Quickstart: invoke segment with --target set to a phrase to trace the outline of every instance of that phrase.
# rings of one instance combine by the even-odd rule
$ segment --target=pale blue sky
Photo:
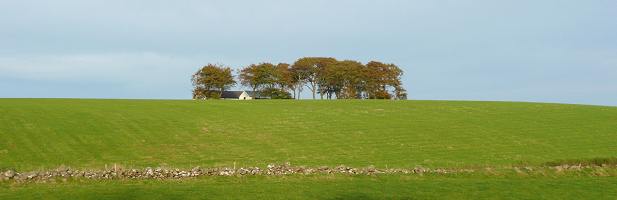
[[[53,1],[1,0],[0,5],[0,97],[142,98],[189,99],[191,91],[190,74],[206,63],[222,63],[235,68],[257,62],[293,62],[296,58],[306,56],[326,56],[364,61],[377,60],[399,64],[405,71],[404,83],[412,99],[502,100],[617,105],[617,0],[499,0],[449,0],[403,1],[385,0],[363,1],[358,0],[264,1],[141,1],[109,0],[101,1],[57,0]]]

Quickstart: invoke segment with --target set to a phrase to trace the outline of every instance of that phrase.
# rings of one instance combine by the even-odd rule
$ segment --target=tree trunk
[[[316,90],[315,83],[311,83],[312,97],[314,101],[316,98]]]
[[[254,96],[253,99],[258,99],[258,96],[260,96],[259,92],[256,91],[256,87],[258,86],[255,86],[252,88]]]

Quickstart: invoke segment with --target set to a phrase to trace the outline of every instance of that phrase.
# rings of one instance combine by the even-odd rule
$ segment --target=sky
[[[617,106],[617,0],[422,0],[297,0],[227,1],[187,0],[172,1],[152,0],[56,0],[52,1],[14,0],[0,0],[0,98],[63,98],[190,99],[192,86],[189,77],[202,66],[210,63],[223,64],[236,69],[258,62],[291,63],[298,58],[308,56],[323,56],[367,62],[373,60],[396,64],[404,70],[403,82],[410,99],[431,100],[478,100],[550,102]],[[309,91],[305,89],[302,96],[309,97]]]

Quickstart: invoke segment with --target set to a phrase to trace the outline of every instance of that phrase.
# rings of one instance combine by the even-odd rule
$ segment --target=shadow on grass
[[[571,165],[579,165],[592,166],[613,165],[617,165],[617,157],[612,157],[614,158],[601,158],[581,159],[574,159],[558,160],[545,163],[546,166],[550,166]]]

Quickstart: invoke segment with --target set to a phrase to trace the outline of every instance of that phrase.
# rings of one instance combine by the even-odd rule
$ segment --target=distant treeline
[[[276,99],[298,99],[305,86],[311,91],[313,100],[318,95],[323,99],[403,99],[407,98],[406,90],[402,87],[401,78],[403,72],[397,65],[373,61],[363,64],[357,61],[349,60],[339,61],[334,58],[324,57],[307,57],[299,59],[291,65],[286,63],[273,64],[269,63],[252,64],[239,70],[237,76],[240,84],[258,92],[260,96]],[[231,68],[222,65],[208,64],[197,71],[192,77],[192,82],[194,86],[193,99],[219,99],[222,92],[234,87],[238,83],[234,78]]]

